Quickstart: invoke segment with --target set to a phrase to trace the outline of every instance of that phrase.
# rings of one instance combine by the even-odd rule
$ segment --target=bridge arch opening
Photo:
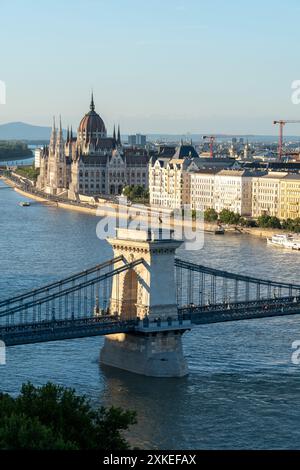
[[[129,269],[126,273],[124,277],[123,292],[122,299],[121,310],[120,314],[122,319],[135,319],[137,316],[137,310],[138,288],[138,277],[136,271],[133,269]]]

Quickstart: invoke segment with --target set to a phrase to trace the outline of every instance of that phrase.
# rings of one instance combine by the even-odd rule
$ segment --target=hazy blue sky
[[[122,131],[185,133],[189,132],[268,133],[276,132],[271,121],[276,118],[300,119],[300,106],[291,104],[291,82],[300,78],[299,47],[300,0],[252,0],[247,1],[227,0],[83,0],[15,0],[10,2],[2,0],[0,4],[1,23],[0,30],[0,80],[5,80],[7,87],[7,105],[0,105],[0,123],[11,121],[24,121],[36,124],[49,125],[53,114],[62,114],[63,125],[72,124],[76,127],[89,106],[90,90],[94,89],[96,109],[104,119],[110,132],[113,122],[120,122]],[[300,124],[288,127],[289,134],[300,133]]]

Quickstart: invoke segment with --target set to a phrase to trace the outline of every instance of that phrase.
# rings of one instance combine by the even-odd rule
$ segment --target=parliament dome
[[[103,120],[97,112],[96,114],[94,102],[93,95],[92,93],[90,106],[90,110],[82,119],[79,125],[78,132],[78,136],[81,140],[85,140],[96,139],[106,137],[107,131]]]

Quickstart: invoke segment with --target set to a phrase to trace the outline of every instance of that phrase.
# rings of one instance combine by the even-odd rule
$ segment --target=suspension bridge
[[[195,325],[269,317],[300,314],[300,285],[296,284],[262,279],[215,269],[175,257],[175,250],[182,243],[171,238],[163,239],[161,233],[157,238],[145,231],[144,236],[135,232],[122,229],[117,237],[109,240],[114,250],[115,258],[76,274],[4,300],[0,301],[0,338],[8,346],[104,335],[108,340],[103,352],[110,358],[103,361],[121,368],[121,358],[116,360],[112,347],[126,353],[129,363],[137,359],[132,350],[140,352],[152,341],[151,357],[157,353],[161,363],[166,353],[170,362],[170,352],[181,355],[181,335]],[[159,344],[159,351],[153,351],[153,339]],[[127,369],[142,373],[133,364]],[[173,371],[170,375],[184,375]],[[127,352],[128,340],[130,346]]]

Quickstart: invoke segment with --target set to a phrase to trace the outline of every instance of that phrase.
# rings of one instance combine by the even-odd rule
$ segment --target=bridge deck
[[[87,337],[95,336],[99,336],[133,331],[136,324],[136,320],[128,321],[121,321],[117,319],[103,320],[94,316],[84,318],[80,320],[54,321],[3,327],[0,328],[0,339],[4,341],[6,346],[10,346],[62,340]]]
[[[154,333],[178,330],[188,330],[194,325],[201,325],[242,320],[259,319],[277,316],[294,316],[300,314],[300,300],[290,299],[277,299],[267,305],[265,301],[247,303],[243,302],[230,306],[222,304],[207,306],[192,306],[178,309],[178,319],[166,321],[153,321],[121,320],[117,317],[105,318],[92,316],[79,319],[55,320],[4,326],[0,327],[0,339],[4,341],[7,346],[53,341],[131,332],[140,333]]]
[[[183,319],[191,319],[193,325],[199,325],[235,321],[256,319],[274,317],[296,315],[300,315],[300,299],[296,303],[294,299],[278,299],[268,303],[264,301],[254,302],[249,302],[248,306],[245,302],[231,306],[221,305],[215,305],[204,307],[203,306],[199,307],[196,306],[179,309],[179,313]]]

